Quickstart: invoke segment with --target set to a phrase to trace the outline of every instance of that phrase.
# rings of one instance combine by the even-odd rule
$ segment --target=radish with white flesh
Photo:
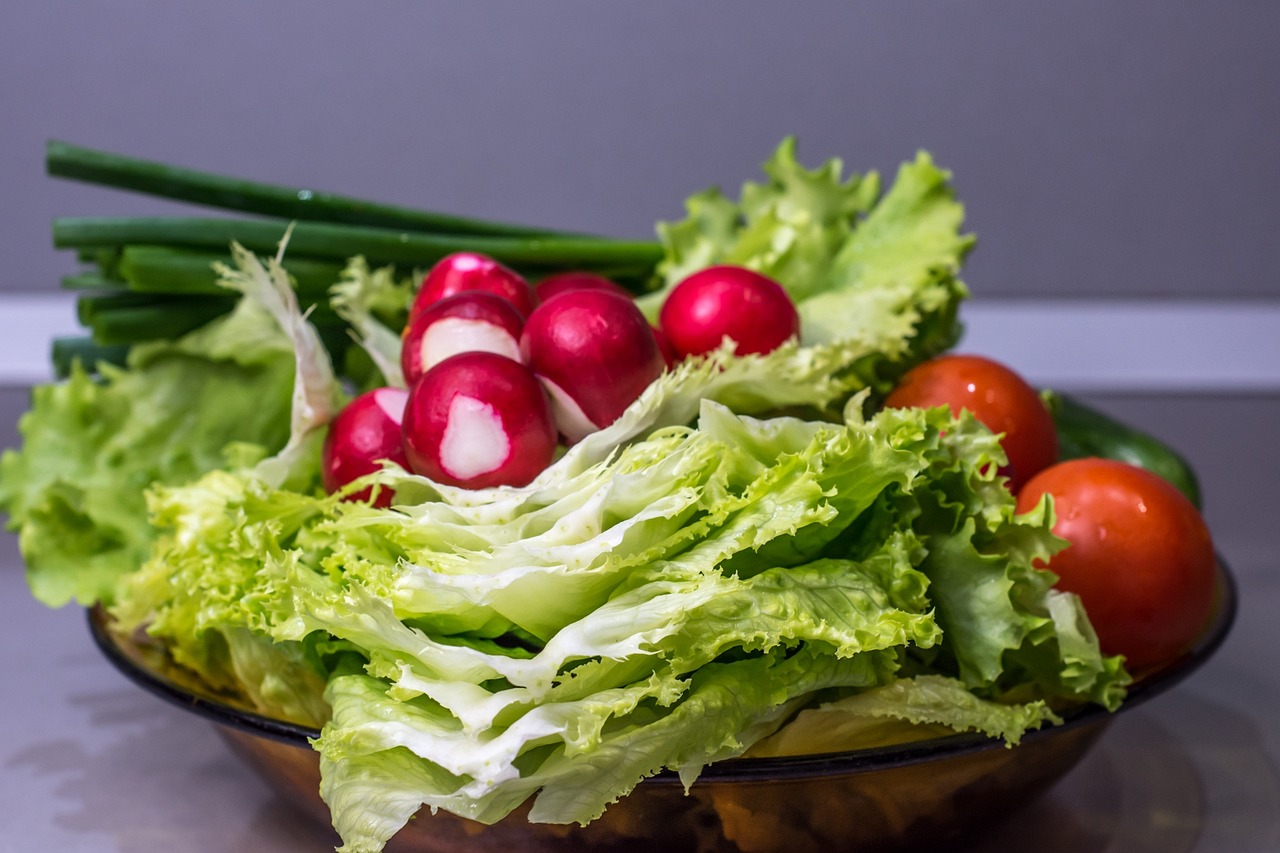
[[[330,423],[322,451],[322,477],[325,490],[332,494],[354,480],[382,468],[382,459],[394,462],[407,470],[410,466],[403,447],[401,426],[408,398],[407,391],[393,388],[378,388],[358,396],[345,406]],[[391,490],[382,487],[375,502],[376,506],[388,506],[392,498]],[[372,486],[345,499],[363,502],[368,501],[372,493]]]
[[[787,292],[774,280],[748,269],[734,266],[712,266],[691,274],[675,286],[664,303],[660,313],[660,328],[678,354],[685,356],[703,354],[719,347],[726,336],[735,342],[737,354],[768,353],[799,333],[799,316]]]
[[[632,300],[600,289],[567,291],[543,303],[530,315],[521,338],[521,351],[525,361],[547,388],[558,429],[570,444],[589,434],[611,424],[666,367],[649,323]]]
[[[536,284],[535,291],[539,300],[544,302],[557,295],[572,290],[587,289],[604,290],[628,298],[632,298],[630,292],[612,280],[591,272],[577,271],[553,274]]]
[[[555,427],[545,392],[531,371],[520,362],[489,352],[471,352],[453,356],[428,369],[410,389],[402,430],[405,449],[411,470],[441,483],[472,489],[503,485],[522,486],[534,479],[553,459],[557,443]]]
[[[491,352],[519,361],[521,357],[519,344],[524,318],[507,299],[485,291],[467,291],[439,300],[426,307],[412,322],[405,337],[401,354],[401,364],[406,384],[410,386],[429,368],[456,354],[475,351]]]
[[[458,293],[470,291],[486,291],[507,299],[526,318],[537,304],[537,297],[533,289],[522,276],[492,258],[478,253],[460,252],[443,257],[426,275],[409,313],[409,326],[422,311],[435,302]]]

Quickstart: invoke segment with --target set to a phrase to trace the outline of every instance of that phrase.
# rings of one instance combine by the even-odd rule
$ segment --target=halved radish
[[[450,357],[427,370],[410,389],[402,428],[405,450],[412,470],[439,482],[469,488],[527,484],[552,461],[557,443],[555,428],[546,395],[533,373],[521,363],[490,352],[469,352]]]
[[[726,336],[737,343],[737,354],[768,353],[799,333],[799,316],[787,292],[775,281],[749,269],[733,266],[712,266],[691,274],[675,286],[664,303],[660,313],[660,327],[678,354],[686,356],[706,353],[719,347]]]
[[[322,450],[322,478],[325,489],[331,493],[360,477],[380,469],[382,460],[389,460],[408,470],[409,464],[402,443],[401,426],[408,397],[407,391],[391,388],[378,388],[356,397],[342,409],[330,424]],[[391,490],[382,488],[374,505],[388,507],[392,498]],[[372,492],[372,487],[350,496],[347,500],[368,501]]]
[[[477,290],[490,292],[507,299],[526,318],[538,302],[533,290],[522,276],[492,258],[482,254],[470,252],[460,252],[443,257],[426,275],[410,310],[408,326],[426,307],[439,300],[458,293]]]
[[[474,351],[492,352],[519,361],[520,357],[519,340],[525,319],[509,301],[492,293],[483,291],[468,291],[446,297],[427,306],[412,322],[405,337],[401,355],[401,363],[406,383],[411,386],[427,369],[453,355]]]
[[[664,360],[649,324],[633,301],[602,289],[569,290],[541,304],[529,317],[521,338],[521,351],[525,361],[547,388],[559,432],[571,443],[613,422],[665,368]]]
[[[559,294],[572,290],[587,289],[604,290],[628,298],[632,298],[630,292],[612,280],[591,272],[581,271],[571,271],[552,275],[538,282],[534,290],[541,303]]]

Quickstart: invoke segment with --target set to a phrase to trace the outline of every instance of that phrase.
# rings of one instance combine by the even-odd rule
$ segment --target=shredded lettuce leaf
[[[400,361],[401,336],[383,321],[388,316],[403,320],[412,298],[412,292],[405,282],[397,280],[391,267],[372,269],[362,256],[350,259],[339,280],[331,289],[331,303],[336,313],[350,324],[354,336],[380,374],[384,385],[404,389],[405,382]]]

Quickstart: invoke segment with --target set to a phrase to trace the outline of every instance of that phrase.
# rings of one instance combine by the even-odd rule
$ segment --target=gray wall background
[[[966,277],[978,297],[1140,295],[1261,297],[1278,295],[1280,204],[1280,3],[1134,0],[914,2],[597,1],[316,3],[299,0],[231,0],[199,4],[111,0],[6,0],[0,18],[0,288],[34,292],[52,287],[75,263],[47,248],[52,216],[165,212],[171,206],[44,178],[43,142],[50,137],[213,170],[451,211],[632,236],[649,236],[655,219],[678,217],[683,196],[712,182],[736,190],[785,134],[797,134],[806,163],[841,155],[850,169],[890,171],[923,146],[952,171],[980,242]]]

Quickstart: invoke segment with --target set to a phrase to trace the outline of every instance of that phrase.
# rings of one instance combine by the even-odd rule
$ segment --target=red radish
[[[539,282],[535,288],[538,299],[543,302],[561,293],[572,290],[587,289],[605,290],[630,299],[632,295],[626,289],[609,279],[591,272],[573,271],[551,275]]]
[[[461,252],[445,256],[426,274],[409,314],[409,326],[421,311],[436,301],[461,292],[477,290],[490,292],[509,300],[523,316],[527,317],[538,302],[532,287],[520,275],[492,258],[478,253]]]
[[[651,330],[663,358],[665,366],[668,370],[672,369],[681,360],[664,333],[659,328],[651,326]]]
[[[332,493],[359,477],[381,469],[381,460],[389,460],[408,470],[409,463],[402,445],[401,430],[408,394],[405,390],[391,388],[378,388],[358,396],[345,406],[331,422],[323,447],[322,476],[325,489]],[[375,502],[376,506],[388,506],[392,498],[391,490],[382,488]],[[346,498],[357,501],[368,501],[372,492],[372,487]]]
[[[424,371],[452,355],[473,351],[492,352],[518,361],[520,357],[519,340],[525,318],[504,298],[485,291],[466,291],[439,300],[426,307],[411,324],[405,337],[401,355],[402,367],[406,383],[411,386]]]
[[[775,281],[751,270],[734,266],[712,266],[694,273],[679,282],[668,296],[660,312],[660,328],[680,355],[697,355],[716,349],[726,336],[737,343],[737,354],[768,353],[799,333],[799,316],[787,292]]]
[[[527,320],[521,339],[521,351],[525,361],[547,388],[558,429],[570,443],[612,423],[664,369],[664,361],[648,322],[633,301],[601,289],[568,290],[540,305]]]
[[[557,442],[555,428],[545,393],[529,368],[506,357],[486,352],[469,352],[453,356],[428,369],[411,388],[403,424],[404,445],[411,469],[436,481],[466,488],[482,488],[500,485],[525,486],[553,460]]]

